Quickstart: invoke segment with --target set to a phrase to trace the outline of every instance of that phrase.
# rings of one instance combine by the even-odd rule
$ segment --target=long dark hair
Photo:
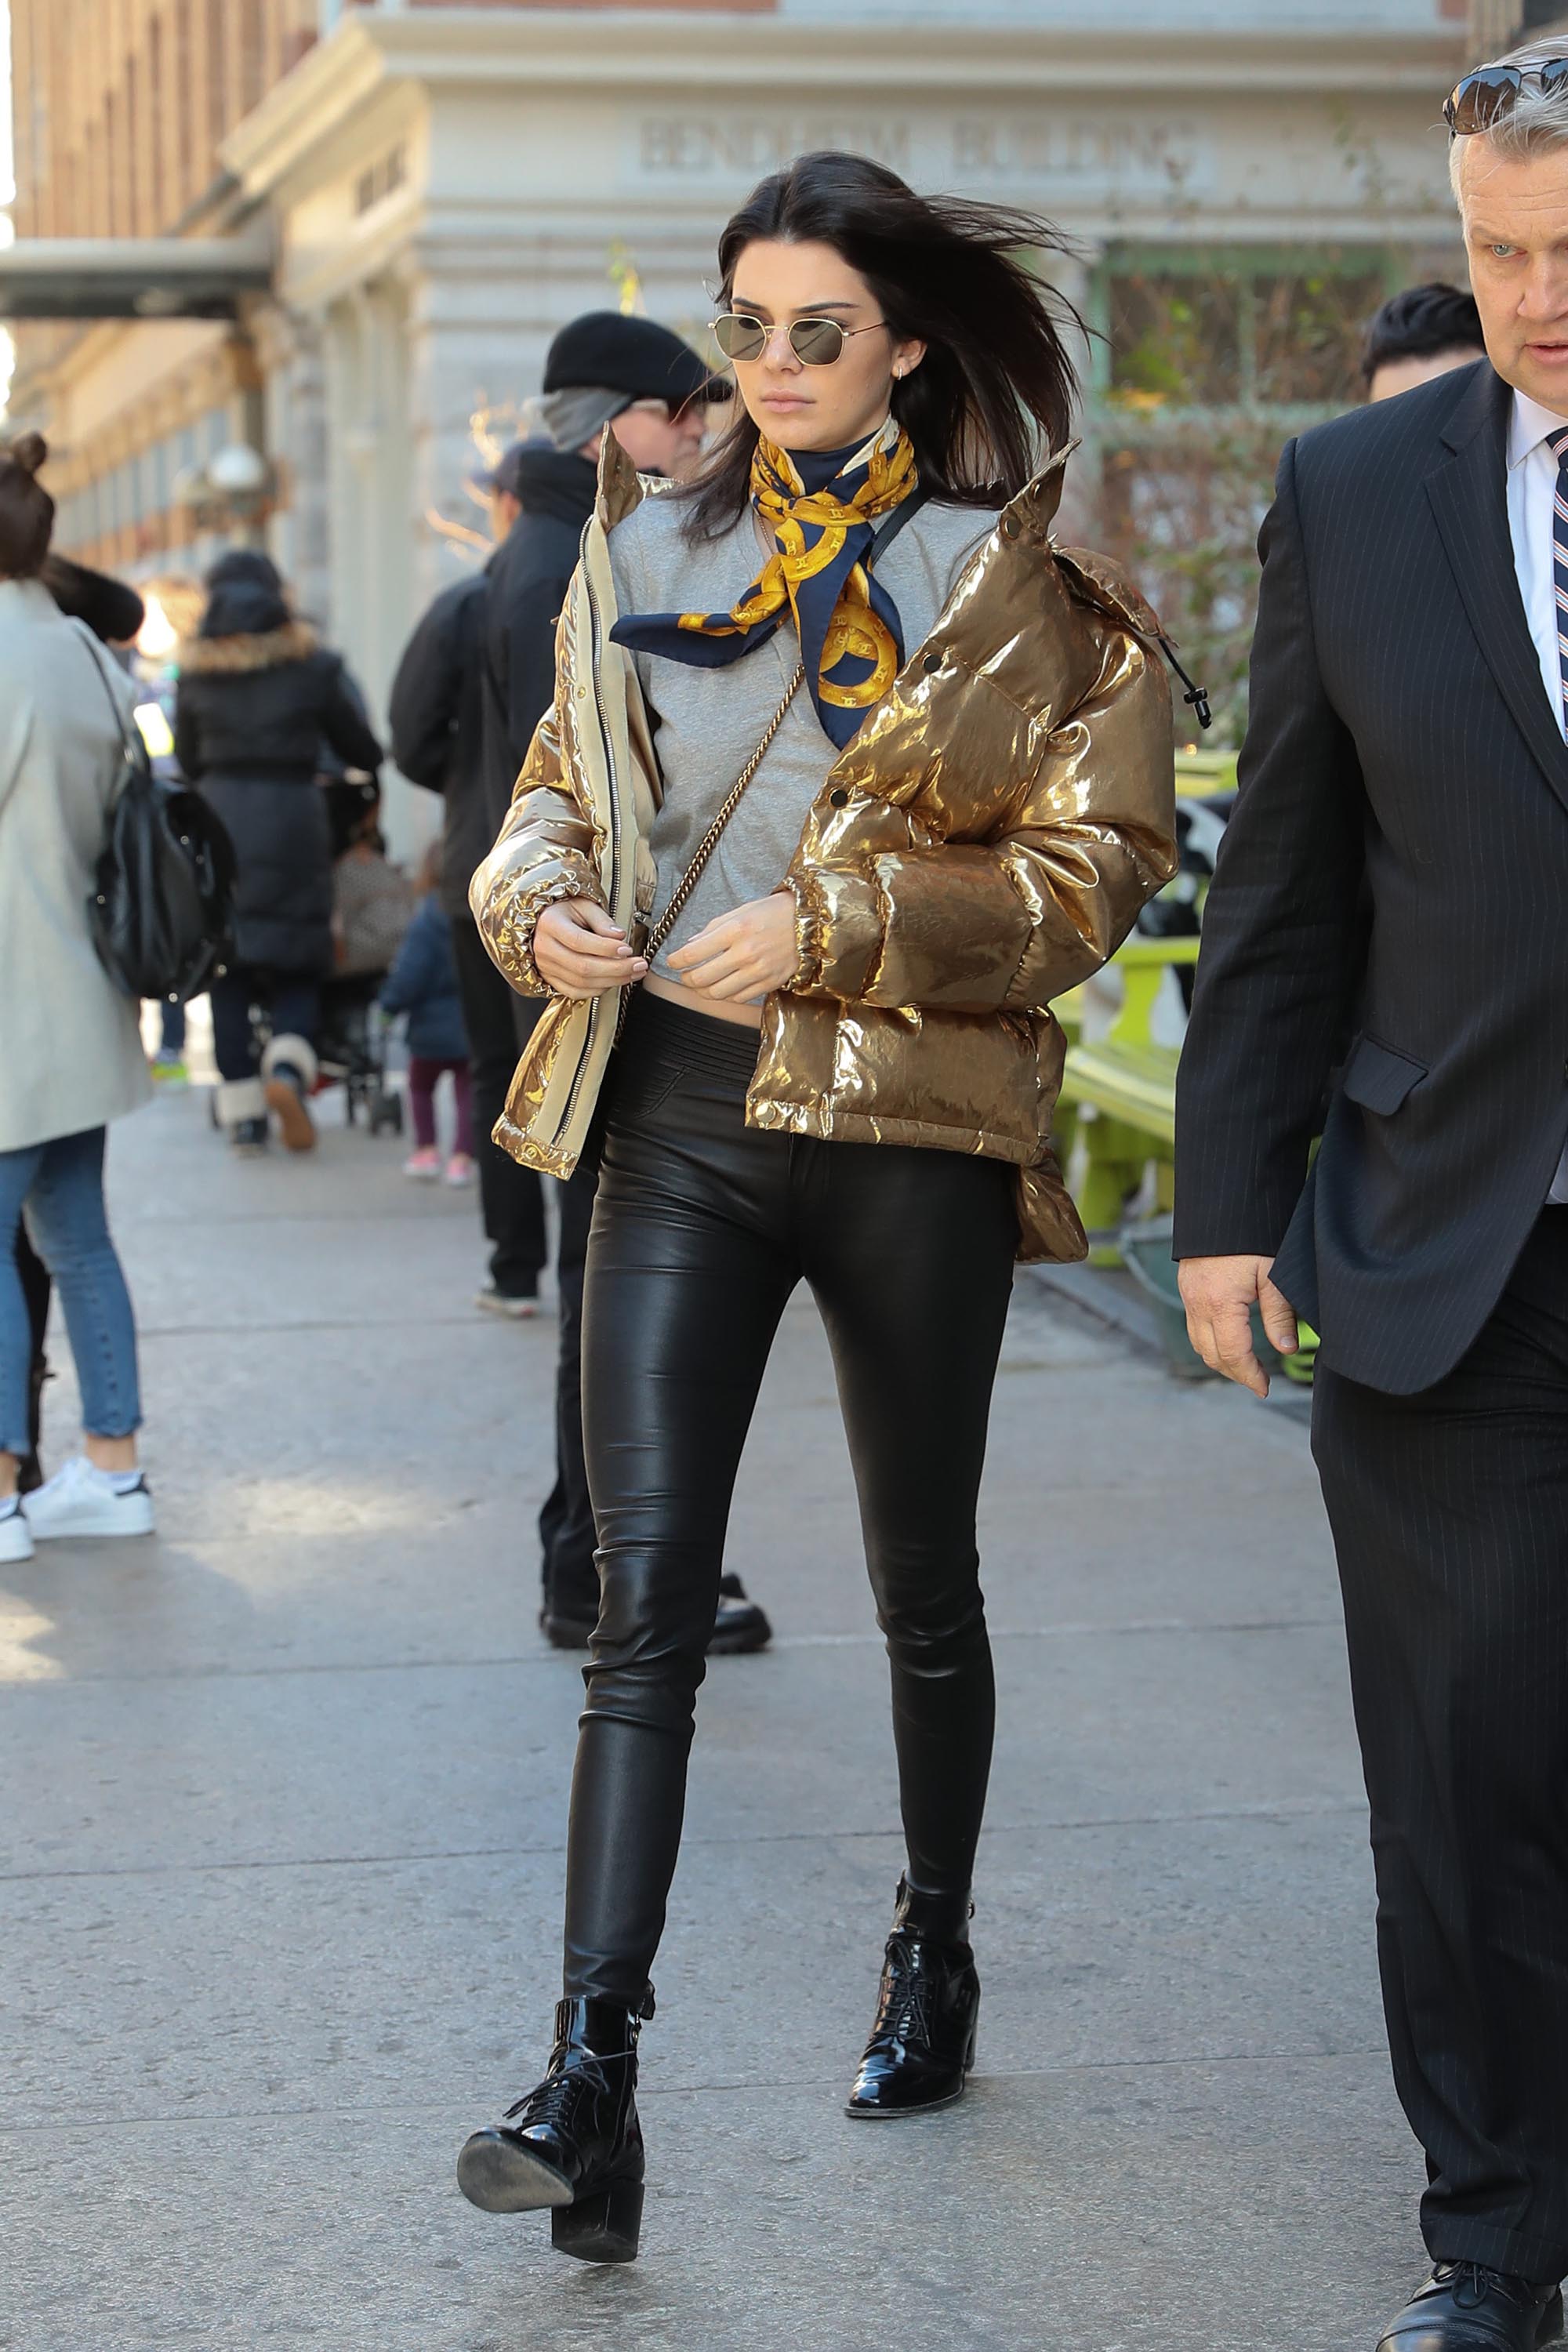
[[[720,241],[721,301],[728,305],[739,257],[755,240],[826,243],[865,278],[895,337],[926,343],[922,363],[892,385],[892,412],[911,437],[923,486],[937,499],[960,505],[994,506],[1015,494],[1031,478],[1040,443],[1056,449],[1067,440],[1079,380],[1062,331],[1084,324],[1069,300],[1032,276],[1024,257],[1028,249],[1065,252],[1068,244],[1052,224],[1029,213],[953,196],[920,196],[890,170],[861,155],[826,151],[805,155],[762,182],[728,222]],[[737,399],[737,416],[685,492],[691,507],[684,528],[692,541],[721,537],[744,512],[758,428]]]

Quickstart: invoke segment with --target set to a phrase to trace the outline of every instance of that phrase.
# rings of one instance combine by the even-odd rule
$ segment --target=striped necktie
[[[1545,436],[1557,461],[1558,476],[1554,494],[1553,528],[1553,568],[1559,663],[1564,725],[1568,729],[1568,425]]]

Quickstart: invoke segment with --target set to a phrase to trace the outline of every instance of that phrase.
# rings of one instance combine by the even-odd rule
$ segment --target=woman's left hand
[[[686,944],[671,952],[668,961],[686,987],[722,1002],[755,1002],[789,983],[798,966],[795,901],[793,893],[783,889],[763,899],[749,902],[713,920]]]

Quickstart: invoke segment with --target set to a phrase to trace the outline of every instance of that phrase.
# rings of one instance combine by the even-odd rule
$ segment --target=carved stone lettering
[[[1022,113],[963,116],[886,114],[852,109],[723,114],[638,113],[630,119],[623,168],[630,180],[644,185],[752,181],[806,152],[832,147],[868,155],[924,181],[1067,191],[1086,197],[1163,195],[1212,186],[1215,159],[1210,141],[1189,121],[1141,116]]]
[[[1191,123],[1131,118],[1034,115],[960,119],[952,127],[952,157],[954,173],[967,179],[1057,183],[1080,189],[1090,185],[1130,193],[1156,193],[1206,184],[1212,177],[1212,154],[1207,143]]]
[[[856,113],[787,113],[721,117],[644,116],[638,124],[637,160],[638,176],[658,180],[753,177],[782,167],[797,154],[821,149],[839,149],[869,156],[902,172],[909,168],[911,151],[910,125],[898,119]]]

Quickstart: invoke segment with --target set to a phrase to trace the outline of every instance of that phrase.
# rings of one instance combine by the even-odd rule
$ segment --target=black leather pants
[[[629,2001],[641,1994],[659,1939],[679,1846],[694,1706],[715,1612],[733,1478],[784,1305],[803,1276],[817,1298],[832,1349],[858,1488],[868,1566],[891,1664],[894,1731],[910,1884],[935,1893],[968,1893],[988,1777],[995,1699],[974,1539],[976,1498],[1016,1243],[1012,1173],[1003,1163],[946,1151],[812,1140],[747,1129],[742,1107],[757,1049],[755,1033],[641,995],[634,1004],[604,1109],[601,1174],[588,1254],[584,1323],[583,1413],[604,1597],[589,1662],[568,1833],[565,1992]]]

